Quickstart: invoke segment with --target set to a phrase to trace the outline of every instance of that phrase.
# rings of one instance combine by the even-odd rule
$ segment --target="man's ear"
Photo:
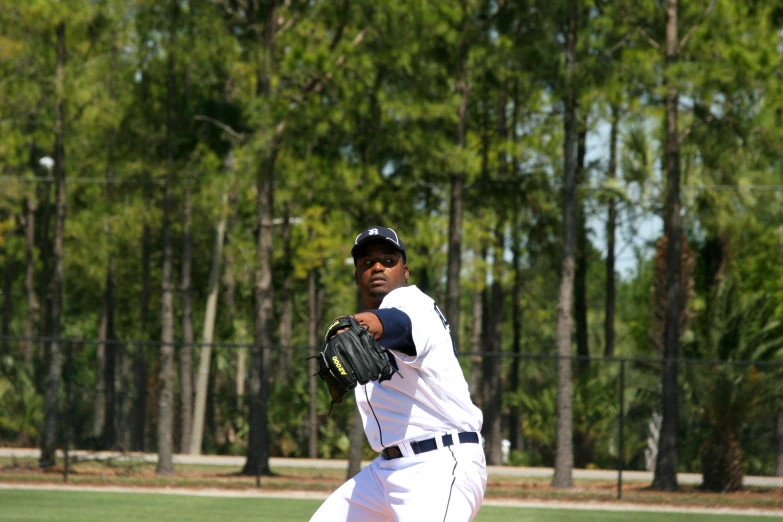
[[[409,276],[409,270],[407,266],[408,265],[404,265],[404,275],[406,283],[408,282]]]

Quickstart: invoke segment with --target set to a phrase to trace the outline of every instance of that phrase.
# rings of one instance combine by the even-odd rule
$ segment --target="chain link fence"
[[[677,432],[678,483],[705,487],[709,491],[728,491],[742,487],[783,488],[783,363],[768,361],[714,361],[681,359],[677,364],[679,425]],[[639,358],[572,358],[573,412],[573,438],[575,478],[607,480],[611,469],[616,479],[618,496],[622,496],[623,480],[651,484],[655,469],[662,424],[662,360]],[[517,387],[504,386],[502,413],[506,425],[518,428],[504,433],[509,447],[508,464],[548,468],[554,465],[557,381],[557,356],[495,354],[503,358],[504,376],[512,374],[511,367],[518,364],[519,382]]]
[[[725,491],[738,488],[783,488],[783,361],[713,361],[681,359],[677,364],[679,425],[677,433],[678,481],[714,491]],[[660,359],[572,357],[574,478],[578,480],[610,481],[616,484],[616,495],[622,496],[624,482],[651,482],[656,462],[662,417],[661,376],[664,362]],[[60,395],[59,441],[66,455],[64,473],[68,473],[68,452],[73,449],[156,453],[160,342],[60,340],[65,358]],[[476,403],[484,410],[486,443],[500,445],[501,465],[510,472],[523,469],[529,477],[550,478],[556,450],[557,355],[510,353],[459,354]],[[330,412],[328,394],[320,382],[314,387],[306,359],[313,348],[274,346],[267,361],[270,457],[347,458],[353,411],[352,400]],[[40,446],[49,339],[0,338],[0,447],[35,447]],[[248,433],[248,401],[246,383],[253,345],[216,343],[211,346],[202,449],[203,454],[245,455]],[[180,363],[185,350],[192,350],[191,383],[197,382],[199,346],[176,345],[175,421],[172,435],[176,453],[188,453],[181,405],[194,402],[182,400]],[[486,386],[484,360],[488,357],[496,357],[500,363],[488,379],[502,387],[500,403],[489,403],[481,392]],[[487,433],[489,418],[500,418],[497,433]],[[372,458],[372,451],[365,443],[364,458]]]

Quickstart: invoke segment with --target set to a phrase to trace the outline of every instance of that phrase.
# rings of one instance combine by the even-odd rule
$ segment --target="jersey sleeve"
[[[422,358],[440,341],[438,335],[444,332],[444,327],[436,312],[435,303],[428,297],[415,287],[406,287],[391,292],[384,300],[379,310],[382,314],[384,310],[395,310],[404,314],[409,322],[409,332],[405,331],[406,342],[411,342],[414,350],[410,352],[398,349],[401,361],[416,365],[420,363]],[[387,347],[382,341],[381,346]],[[384,330],[384,338],[386,334]]]
[[[409,315],[403,311],[397,308],[382,308],[384,309],[368,310],[377,316],[383,325],[383,333],[378,342],[384,347],[391,350],[395,350],[410,356],[415,356],[417,353],[416,346],[413,339],[413,327],[411,319]]]

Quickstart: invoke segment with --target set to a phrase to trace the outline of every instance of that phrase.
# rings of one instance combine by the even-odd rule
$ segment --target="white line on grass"
[[[149,494],[235,498],[264,498],[325,500],[331,492],[293,491],[266,491],[254,489],[230,490],[215,489],[165,488],[102,486],[83,486],[60,484],[17,484],[0,482],[0,490],[29,490],[99,492]],[[630,512],[687,513],[719,515],[736,515],[783,518],[783,510],[746,508],[742,509],[730,508],[710,508],[656,505],[631,503],[624,504],[605,502],[579,502],[487,499],[483,502],[483,506],[525,508],[558,509],[599,511]]]

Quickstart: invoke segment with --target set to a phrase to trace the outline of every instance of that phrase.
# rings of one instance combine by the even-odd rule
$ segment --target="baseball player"
[[[435,302],[416,287],[407,285],[409,275],[405,245],[393,229],[375,225],[358,235],[351,251],[355,265],[355,280],[361,293],[364,311],[349,318],[339,318],[327,328],[327,339],[340,340],[351,321],[374,338],[387,366],[364,384],[356,383],[354,392],[369,443],[379,455],[372,463],[334,492],[312,517],[311,522],[375,522],[388,521],[419,522],[426,521],[467,522],[473,519],[481,506],[487,483],[486,463],[481,441],[482,413],[472,402],[449,330],[448,323]],[[332,365],[324,371],[345,375],[352,362],[336,352],[321,366]],[[334,403],[342,401],[341,395],[336,397],[330,384]]]

